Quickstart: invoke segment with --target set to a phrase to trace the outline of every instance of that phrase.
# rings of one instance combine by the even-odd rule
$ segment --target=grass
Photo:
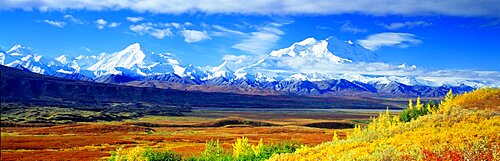
[[[334,130],[343,138],[346,131],[350,129],[337,130],[303,127],[305,123],[347,121],[354,119],[367,119],[374,114],[368,113],[363,113],[331,111],[304,110],[287,114],[289,112],[279,110],[258,112],[252,113],[251,109],[241,110],[236,109],[229,111],[224,110],[220,111],[207,109],[202,111],[195,111],[187,116],[149,116],[129,119],[125,122],[111,121],[83,122],[54,123],[47,127],[30,126],[26,127],[2,127],[2,137],[1,160],[35,160],[32,158],[49,159],[57,159],[64,160],[69,158],[75,160],[93,160],[108,159],[112,152],[121,147],[126,150],[139,146],[143,147],[147,146],[157,150],[171,151],[177,154],[181,154],[185,159],[199,156],[205,151],[205,144],[207,140],[219,140],[226,153],[232,153],[232,144],[237,138],[246,137],[252,145],[257,145],[260,138],[264,138],[266,144],[278,144],[284,140],[300,142],[305,145],[312,146],[331,140]],[[81,115],[87,117],[94,115],[99,117],[99,112],[52,107],[37,107],[30,110],[29,108],[11,110],[9,114],[18,126],[28,124],[18,119],[26,116],[33,117],[43,117],[35,115],[37,112],[48,114],[67,114],[71,112],[75,115]],[[143,122],[157,124],[188,125],[206,125],[195,127],[145,127],[135,126],[136,122]],[[244,124],[265,123],[277,124],[282,126],[233,126],[226,121],[235,116],[245,116],[239,121],[228,121],[232,123]],[[211,127],[205,126],[222,123],[223,127]],[[75,157],[66,157],[74,153]]]
[[[292,140],[296,142],[301,142],[305,145],[313,146],[323,142],[331,140],[332,130],[317,128],[310,128],[299,126],[280,126],[250,127],[246,126],[236,127],[151,127],[153,128],[135,126],[132,122],[95,122],[93,123],[81,123],[57,125],[49,127],[2,127],[2,145],[1,152],[2,160],[33,160],[33,158],[47,158],[49,155],[53,159],[59,159],[63,160],[68,158],[60,158],[65,155],[75,154],[74,160],[98,160],[102,157],[109,157],[113,151],[120,147],[126,150],[139,146],[147,146],[157,149],[168,150],[180,154],[185,158],[193,157],[201,155],[205,148],[204,144],[209,140],[220,140],[220,143],[226,152],[231,152],[231,145],[235,139],[244,136],[248,138],[252,144],[257,144],[260,138],[265,138],[266,143],[272,144],[273,143],[277,144],[285,140]],[[205,120],[201,121],[203,118],[195,124],[215,122],[220,119]],[[169,124],[186,124],[186,121],[178,121],[174,122],[168,121]],[[22,148],[30,150],[29,157],[27,152],[22,152]],[[303,124],[299,120],[293,124]],[[333,115],[331,119],[337,119]],[[45,149],[50,148],[50,152]]]

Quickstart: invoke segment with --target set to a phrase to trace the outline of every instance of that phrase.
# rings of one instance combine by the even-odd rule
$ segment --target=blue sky
[[[168,1],[154,4],[147,0],[136,2],[127,1],[111,2],[105,1],[55,0],[23,1],[8,0],[0,2],[0,47],[5,50],[18,43],[30,47],[37,53],[54,57],[65,54],[74,56],[116,52],[135,42],[139,42],[147,52],[171,52],[183,62],[202,66],[221,64],[223,55],[255,55],[268,54],[270,50],[283,48],[309,37],[323,39],[334,36],[342,40],[351,40],[355,42],[365,42],[365,46],[375,51],[387,64],[412,64],[429,69],[456,69],[500,71],[500,2],[494,0],[477,3],[473,1],[443,1],[435,4],[425,0],[417,6],[411,1],[404,2],[394,1],[384,1],[372,4],[368,1],[338,3],[320,0],[315,4],[275,1],[249,2],[243,6],[237,1]],[[394,5],[387,9],[387,4]]]

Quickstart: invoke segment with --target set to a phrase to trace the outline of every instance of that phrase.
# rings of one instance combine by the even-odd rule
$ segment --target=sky
[[[136,0],[1,0],[0,5],[0,46],[4,51],[16,44],[27,46],[37,53],[54,57],[64,54],[75,56],[117,52],[133,43],[140,43],[145,51],[159,53],[169,52],[177,56],[182,62],[203,66],[214,66],[220,64],[226,55],[266,55],[271,51],[287,47],[296,42],[312,37],[320,40],[333,36],[343,40],[355,42],[377,53],[384,63],[395,64],[405,63],[428,69],[500,71],[500,0],[464,0],[460,1],[450,0],[435,1],[421,0],[394,1],[390,0],[371,1],[365,0],[354,1],[342,0],[337,1],[323,0],[310,1],[302,0],[263,0],[259,1],[219,0],[174,0],[168,1]]]

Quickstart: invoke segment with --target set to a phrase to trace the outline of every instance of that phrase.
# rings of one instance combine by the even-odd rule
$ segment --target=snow
[[[73,72],[71,71],[67,71],[63,69],[60,69],[55,72],[57,72],[67,74],[73,74]]]
[[[6,52],[0,52],[0,63],[12,67],[20,65],[34,72],[48,75],[56,73],[74,74],[78,73],[91,78],[113,74],[136,76],[144,76],[164,74],[172,74],[193,79],[206,80],[222,77],[229,80],[236,79],[246,79],[250,81],[267,82],[272,82],[284,80],[308,81],[318,81],[334,79],[342,79],[372,84],[388,84],[392,82],[396,82],[412,86],[417,85],[435,86],[448,85],[452,86],[465,85],[476,87],[494,84],[497,82],[462,79],[441,79],[412,76],[406,76],[400,73],[418,71],[416,65],[407,66],[407,64],[393,65],[384,64],[377,64],[378,60],[376,54],[351,41],[341,41],[334,37],[323,40],[318,40],[314,38],[308,38],[295,43],[288,47],[271,51],[268,55],[250,56],[241,55],[237,56],[231,55],[223,57],[224,62],[217,66],[200,67],[191,65],[184,65],[171,53],[145,53],[139,43],[134,43],[120,51],[109,54],[103,53],[96,55],[72,57],[63,54],[55,59],[32,53],[28,47],[16,45]],[[367,75],[362,73],[348,72],[350,68],[371,70],[390,69],[396,73],[385,75]],[[385,67],[376,68],[380,65]]]
[[[290,76],[287,80],[293,80],[302,81],[307,80],[307,75],[300,73],[296,73],[298,74],[294,74]]]
[[[175,65],[177,66],[173,66],[174,71],[174,75],[175,74],[182,77],[188,76],[183,73],[186,71],[186,68],[182,67]]]
[[[95,70],[93,71],[100,70],[111,71],[115,68],[118,67],[122,67],[127,69],[131,69],[134,66],[142,66],[143,61],[145,57],[145,55],[141,50],[140,44],[136,43],[129,46],[123,50],[119,52],[110,55],[97,62],[97,63],[88,68],[90,70]]]
[[[72,62],[73,58],[66,55],[62,55],[54,59],[56,60],[60,63],[64,65],[65,65]],[[82,56],[79,58],[81,59],[84,57]]]
[[[325,60],[323,59],[329,60],[330,63],[340,64],[346,62],[352,62],[351,60],[339,57],[334,54],[328,50],[328,42],[325,40],[318,41],[313,38],[308,38],[300,42],[295,43],[291,46],[286,48],[272,51],[268,56],[275,57],[300,57],[299,59],[295,59],[295,61],[298,61],[306,59],[311,62],[319,62]],[[283,58],[286,59],[288,58]]]

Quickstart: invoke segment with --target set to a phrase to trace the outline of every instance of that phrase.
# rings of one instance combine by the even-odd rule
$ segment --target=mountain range
[[[355,64],[374,63],[381,61],[377,54],[351,41],[343,41],[333,37],[322,40],[308,38],[283,49],[273,50],[268,55],[252,56],[239,56],[229,55],[224,57],[223,63],[217,66],[208,66],[202,67],[182,62],[171,53],[147,53],[139,43],[135,43],[118,52],[108,54],[104,53],[97,55],[72,57],[67,55],[63,55],[53,58],[32,52],[28,46],[16,45],[6,51],[0,50],[0,64],[41,74],[69,79],[134,86],[214,92],[223,92],[264,95],[273,94],[293,94],[323,96],[345,95],[362,96],[381,96],[385,97],[404,96],[441,97],[450,89],[457,93],[464,92],[488,85],[484,82],[474,80],[441,82],[408,76],[380,75],[352,74],[339,70],[329,69],[328,66],[345,66],[351,64]],[[404,64],[397,67],[403,70],[415,70],[415,66],[408,67]]]

